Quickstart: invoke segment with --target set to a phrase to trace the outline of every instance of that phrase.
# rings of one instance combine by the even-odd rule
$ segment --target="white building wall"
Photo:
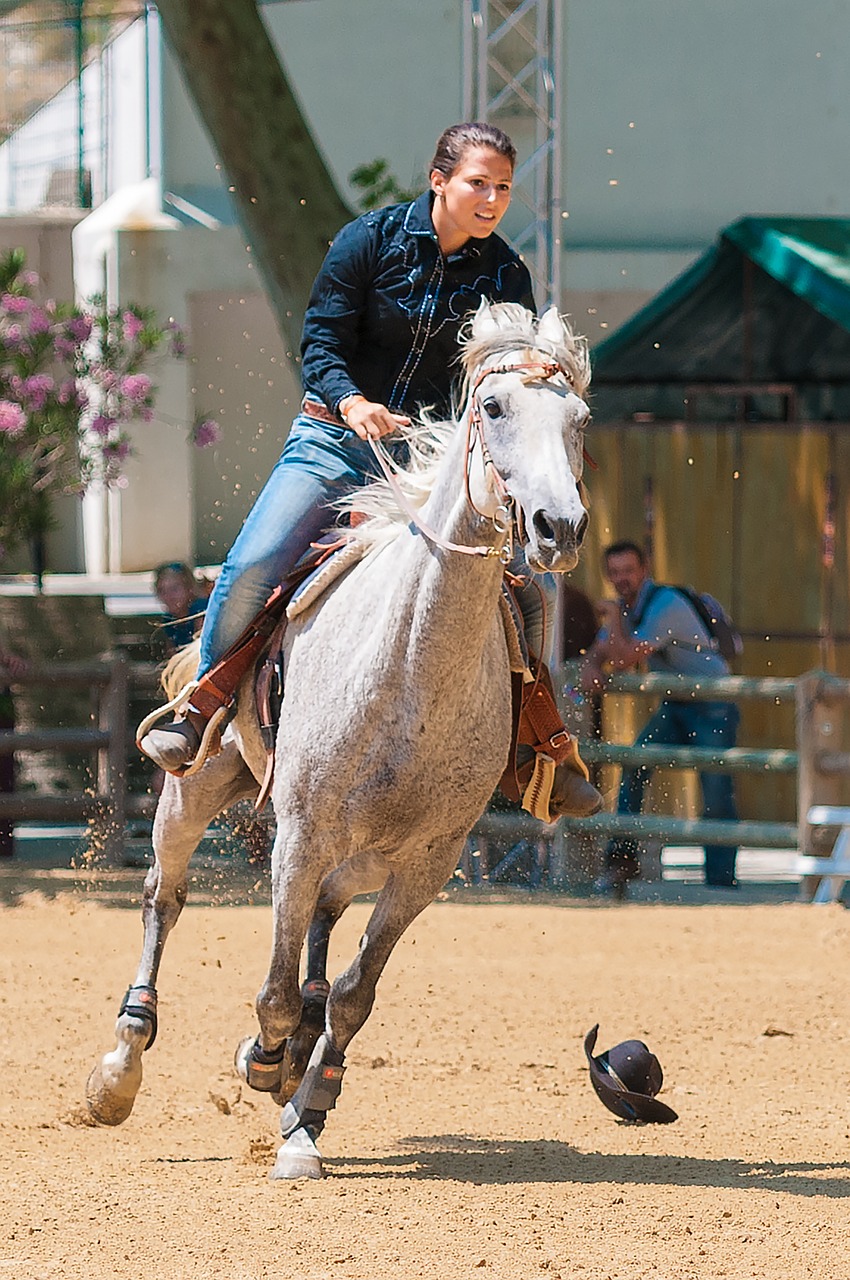
[[[91,176],[93,204],[97,205],[125,184],[138,182],[147,176],[148,137],[146,82],[147,45],[143,20],[132,24],[105,49],[103,56],[84,68],[82,79],[84,111],[84,164]],[[0,146],[0,213],[20,213],[46,206],[76,203],[79,137],[77,81],[72,81],[28,120],[15,134]]]

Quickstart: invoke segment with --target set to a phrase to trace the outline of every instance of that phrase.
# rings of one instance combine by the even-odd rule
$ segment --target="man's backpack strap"
[[[650,587],[642,604],[638,614],[632,616],[630,620],[630,625],[632,630],[636,630],[642,623],[648,608],[659,592],[666,584],[653,582]]]

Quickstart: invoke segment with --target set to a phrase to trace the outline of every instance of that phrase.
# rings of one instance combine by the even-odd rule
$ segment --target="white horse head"
[[[591,416],[584,397],[591,375],[586,340],[575,335],[553,306],[538,320],[520,304],[489,303],[483,298],[462,346],[465,373],[466,409],[478,427],[477,463],[471,471],[471,493],[477,509],[492,515],[504,496],[493,474],[494,467],[515,507],[520,538],[529,566],[538,571],[568,571],[575,566],[589,519],[579,488],[583,467],[584,430]]]

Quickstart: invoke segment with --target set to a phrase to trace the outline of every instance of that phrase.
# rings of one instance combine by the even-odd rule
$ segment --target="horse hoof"
[[[118,1096],[106,1087],[100,1064],[92,1070],[86,1084],[85,1096],[88,1114],[98,1124],[112,1127],[122,1124],[132,1112],[136,1095],[128,1096]]]
[[[254,1037],[249,1036],[242,1039],[238,1045],[234,1057],[234,1067],[238,1076],[243,1082],[248,1083],[248,1061],[254,1042]]]
[[[274,1054],[265,1054],[256,1038],[247,1037],[239,1043],[234,1058],[234,1066],[239,1077],[253,1089],[277,1096],[281,1088],[285,1065],[285,1044]]]
[[[321,1156],[310,1134],[303,1128],[298,1128],[278,1150],[275,1165],[269,1175],[270,1179],[294,1180],[301,1178],[321,1179],[323,1175]]]

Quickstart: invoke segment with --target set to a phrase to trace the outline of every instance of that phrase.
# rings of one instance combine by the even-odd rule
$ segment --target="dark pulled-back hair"
[[[449,178],[461,162],[468,148],[479,146],[489,148],[508,159],[513,169],[516,161],[516,149],[510,138],[504,131],[493,125],[485,122],[461,122],[448,127],[438,139],[429,172],[436,170]]]
[[[172,574],[179,578],[182,584],[191,592],[197,592],[199,585],[193,572],[189,565],[184,562],[164,562],[156,567],[153,580],[155,593],[157,593],[166,575]]]
[[[645,552],[636,542],[629,540],[621,540],[610,545],[605,548],[603,554],[606,562],[610,556],[631,553],[635,555],[642,566],[646,566],[647,562],[647,557]]]

